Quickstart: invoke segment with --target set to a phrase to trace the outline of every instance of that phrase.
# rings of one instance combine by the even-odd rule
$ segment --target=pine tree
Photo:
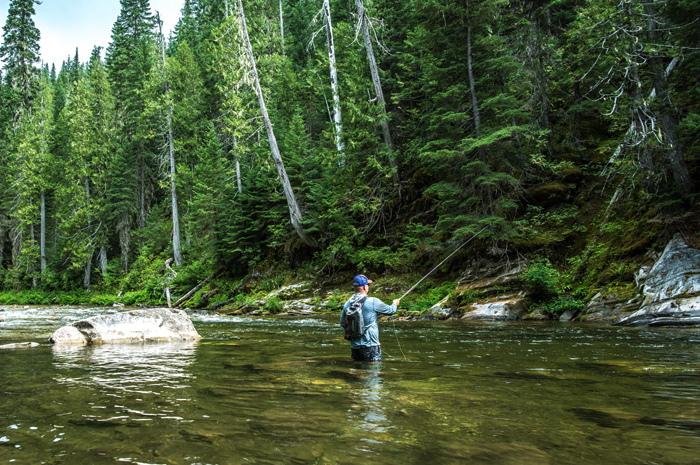
[[[673,35],[672,28],[660,34],[656,25],[661,21],[662,10],[655,10],[655,2],[642,5],[628,2],[605,1],[591,4],[581,10],[570,30],[571,42],[581,41],[579,48],[586,47],[586,60],[591,63],[585,72],[584,91],[591,99],[604,101],[603,117],[608,118],[618,134],[615,144],[604,149],[611,154],[604,174],[615,168],[634,184],[639,180],[650,191],[655,191],[668,173],[674,180],[674,188],[683,194],[690,194],[695,189],[676,134],[676,124],[670,104],[667,82],[680,61],[664,52],[673,48],[658,46],[669,43]],[[602,23],[595,21],[595,17],[605,18]]]
[[[142,90],[158,56],[155,42],[154,20],[148,0],[121,0],[121,10],[112,30],[112,41],[108,47],[106,55],[106,66],[117,103],[117,110],[122,116],[124,122],[121,127],[120,144],[113,176],[121,185],[114,184],[109,191],[113,228],[118,232],[124,267],[128,270],[128,250],[133,225],[144,228],[154,189],[155,155],[158,151],[153,135],[153,128],[158,125],[146,111],[147,105]]]
[[[247,29],[245,15],[242,4],[242,0],[238,0],[238,6],[241,19],[241,29],[247,50],[252,70],[252,77],[258,99],[261,112],[268,137],[268,141],[270,145],[273,159],[277,168],[279,179],[282,184],[290,215],[291,223],[300,238],[307,244],[311,246],[317,246],[314,240],[304,233],[302,215],[285,169],[284,163],[282,159],[269,115],[265,103],[264,98],[260,84],[252,47]]]
[[[41,3],[35,0],[12,0],[9,8],[5,26],[3,28],[3,42],[0,46],[0,59],[5,62],[4,68],[6,72],[5,79],[10,91],[11,104],[15,109],[15,119],[21,118],[22,112],[30,107],[36,87],[36,82],[38,75],[38,71],[34,66],[39,60],[39,48],[40,32],[36,27],[32,17],[35,13],[34,5]]]
[[[35,287],[46,269],[46,217],[45,213],[46,203],[46,193],[51,187],[52,156],[49,148],[53,122],[52,91],[47,75],[42,74],[38,90],[31,109],[17,124],[14,134],[14,145],[13,162],[7,169],[12,181],[12,190],[15,194],[11,212],[13,221],[14,261],[16,270],[21,272]]]

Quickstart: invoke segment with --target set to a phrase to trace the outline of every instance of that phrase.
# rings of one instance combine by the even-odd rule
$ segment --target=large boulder
[[[469,311],[462,316],[462,319],[469,320],[479,320],[506,321],[519,320],[525,311],[524,307],[520,298],[514,296],[512,298],[483,303],[473,303],[470,307]]]
[[[669,243],[660,257],[651,269],[642,269],[637,276],[637,282],[640,287],[643,300],[640,309],[617,323],[621,325],[650,326],[668,326],[695,325],[700,324],[700,250],[690,248],[678,233]]]
[[[60,328],[48,339],[51,344],[92,344],[134,342],[167,341],[185,341],[201,339],[188,316],[184,311],[164,308],[135,310],[91,317]]]

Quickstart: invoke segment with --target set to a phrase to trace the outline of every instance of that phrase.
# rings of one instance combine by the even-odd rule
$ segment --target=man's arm
[[[397,312],[398,306],[401,300],[395,299],[392,305],[388,305],[376,298],[373,298],[374,310],[377,313],[387,315],[392,315]]]
[[[345,321],[346,311],[349,305],[348,306],[348,302],[346,302],[346,303],[343,307],[340,317],[340,323],[341,327],[345,328]]]

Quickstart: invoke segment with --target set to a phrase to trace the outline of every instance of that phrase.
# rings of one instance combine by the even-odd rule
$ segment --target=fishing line
[[[401,300],[411,292],[422,282],[431,274],[436,270],[465,246],[469,243],[475,238],[482,232],[488,228],[487,226],[475,234],[468,240],[461,245],[429,272],[404,294],[398,299]],[[402,349],[398,336],[396,332],[395,319],[392,319],[393,327],[393,331],[399,348],[405,360],[407,359]]]
[[[468,240],[465,242],[454,251],[435,267],[422,278],[402,296],[398,299],[400,300],[402,299],[411,292],[422,282],[431,274],[454,255],[461,249],[469,243],[475,238],[482,232],[488,228],[488,225],[478,232]]]
[[[393,332],[395,336],[398,346],[404,358],[404,360],[407,360],[407,358],[405,354],[402,349],[396,330],[396,326],[395,324],[396,318],[392,319],[393,328]]]

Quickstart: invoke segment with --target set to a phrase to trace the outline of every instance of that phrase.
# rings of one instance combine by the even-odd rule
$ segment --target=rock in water
[[[27,342],[23,343],[12,343],[1,345],[0,346],[0,350],[9,349],[35,348],[40,346],[40,344],[32,342]]]
[[[163,308],[136,310],[92,317],[60,328],[48,339],[51,344],[90,344],[136,342],[196,340],[201,339],[185,311]]]
[[[637,312],[622,320],[617,324],[624,325],[675,326],[700,324],[700,250],[690,248],[680,235],[676,235],[669,243],[660,258],[649,271],[643,269],[638,276],[639,284],[642,288],[643,303]]]

